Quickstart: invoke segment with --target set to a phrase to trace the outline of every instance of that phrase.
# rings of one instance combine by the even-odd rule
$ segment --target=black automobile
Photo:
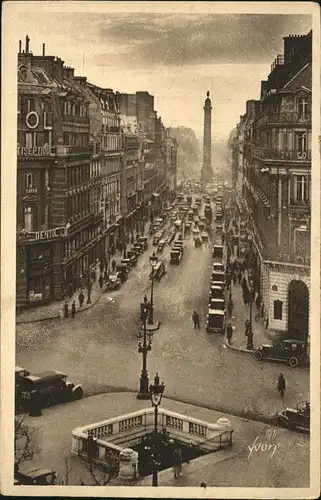
[[[138,260],[138,256],[137,252],[133,251],[129,250],[131,251],[127,251],[127,256],[129,260],[130,258],[132,265],[133,266],[135,266],[136,265]]]
[[[75,385],[67,380],[67,374],[54,370],[47,370],[47,371],[27,376],[21,379],[19,386],[19,399],[20,405],[29,411],[33,410],[35,406],[43,408],[52,405],[79,399],[83,396],[83,390],[81,385]]]
[[[299,340],[293,339],[287,339],[275,345],[265,344],[255,349],[254,354],[256,359],[260,360],[267,359],[274,360],[278,360],[286,362],[289,366],[294,367],[300,364],[304,365],[309,363],[309,358],[307,352],[307,346],[306,342]]]
[[[287,408],[278,414],[278,421],[281,426],[292,430],[296,430],[310,433],[310,403],[306,401],[302,401],[297,403],[296,408]]]
[[[115,270],[117,275],[121,280],[123,282],[125,282],[128,278],[128,271],[127,266],[128,265],[120,263],[122,264],[116,264],[116,266]]]
[[[49,485],[57,485],[57,475],[55,471],[50,469],[43,469],[34,467],[24,470],[15,470],[14,477],[15,485],[38,485],[42,486]]]

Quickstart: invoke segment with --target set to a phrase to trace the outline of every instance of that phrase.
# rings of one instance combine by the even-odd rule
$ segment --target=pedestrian
[[[231,322],[229,322],[227,329],[227,340],[230,345],[231,343],[233,332],[233,328]]]
[[[182,453],[181,449],[177,447],[174,451],[173,456],[173,466],[174,478],[176,479],[180,477],[181,477],[182,467]]]
[[[101,289],[102,289],[104,281],[103,277],[104,276],[100,275],[99,280],[99,284]]]
[[[72,303],[71,312],[72,318],[76,317],[75,316],[76,310],[76,304],[74,299]]]
[[[247,349],[249,350],[253,350],[253,332],[250,326],[249,327],[247,337]]]
[[[221,236],[222,244],[223,245],[224,245],[225,237],[224,233],[223,232]]]
[[[192,317],[192,318],[194,325],[194,329],[199,328],[200,328],[200,323],[199,314],[194,310]]]
[[[234,286],[236,285],[236,280],[237,280],[235,271],[233,271],[232,278]]]
[[[286,382],[284,377],[282,373],[280,373],[278,380],[278,391],[283,399],[284,395],[286,387]]]
[[[250,322],[248,318],[245,322],[245,336],[248,336],[248,334],[250,327]]]
[[[227,308],[229,317],[231,318],[233,310],[233,307],[234,305],[232,300],[229,300]]]
[[[241,284],[242,278],[242,274],[241,267],[238,272],[238,283]]]
[[[65,301],[64,308],[64,317],[67,318],[68,318],[69,314],[68,303],[69,302]]]
[[[68,292],[69,298],[71,298],[73,294],[73,286],[71,282],[70,282],[68,286]]]
[[[112,268],[113,274],[115,272],[116,264],[116,262],[113,258],[112,263]]]
[[[266,315],[265,323],[265,327],[268,331],[269,325],[269,320],[268,315]]]
[[[144,300],[143,298],[144,302],[144,303],[148,303],[148,299],[146,293],[144,296]]]
[[[84,301],[85,297],[84,296],[82,288],[81,290],[78,297],[79,303],[79,307],[82,308]]]

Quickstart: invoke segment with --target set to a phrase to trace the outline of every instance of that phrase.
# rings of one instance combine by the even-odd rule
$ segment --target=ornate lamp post
[[[154,384],[150,384],[149,392],[152,405],[154,409],[154,452],[152,456],[153,462],[153,473],[152,486],[158,486],[158,463],[157,461],[158,455],[158,407],[160,406],[162,399],[165,387],[163,381],[160,385],[160,380],[157,372],[154,380]]]
[[[253,347],[253,329],[252,325],[253,319],[253,310],[252,312],[253,306],[253,286],[254,284],[252,275],[251,270],[249,270],[248,279],[250,290],[250,304],[249,323],[249,327],[247,347],[248,349],[252,349]]]
[[[147,354],[151,349],[152,335],[154,334],[150,331],[147,331],[147,319],[150,306],[148,303],[141,303],[141,317],[143,321],[143,333],[141,330],[137,337],[138,339],[138,352],[143,354],[143,364],[140,379],[140,386],[139,391],[137,395],[137,399],[149,399],[149,393],[148,389],[149,385],[149,381],[147,369]],[[149,337],[147,341],[147,336]]]
[[[156,265],[157,265],[158,259],[154,251],[153,253],[149,260],[150,260],[150,264],[152,269],[151,274],[152,283],[151,284],[151,289],[150,308],[148,320],[148,324],[151,325],[154,323],[153,316],[154,309],[153,306],[153,299],[154,279],[154,273]]]

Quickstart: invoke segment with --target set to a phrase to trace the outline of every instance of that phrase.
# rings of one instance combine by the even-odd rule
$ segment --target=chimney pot
[[[21,53],[22,49],[22,42],[23,41],[19,40],[19,55]]]
[[[27,34],[26,38],[26,42],[25,51],[27,55],[29,52],[29,45],[30,39]]]
[[[42,55],[45,56],[45,43],[43,43],[42,46]]]

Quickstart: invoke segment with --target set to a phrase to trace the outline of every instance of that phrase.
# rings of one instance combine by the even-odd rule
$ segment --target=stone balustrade
[[[87,453],[87,440],[89,433],[97,438],[98,456],[99,460],[106,460],[111,457],[118,457],[124,447],[111,442],[115,439],[124,435],[124,440],[128,440],[131,430],[133,434],[138,430],[149,432],[153,429],[154,423],[154,412],[153,408],[148,408],[133,412],[129,414],[118,416],[111,419],[99,422],[82,427],[75,428],[72,432],[72,444],[71,453],[75,455],[82,455]],[[158,426],[159,430],[165,429],[172,434],[179,433],[180,437],[186,438],[186,442],[197,441],[199,443],[212,440],[216,441],[220,444],[225,443],[231,444],[232,436],[233,431],[229,420],[225,418],[221,418],[215,423],[210,423],[191,417],[173,412],[166,409],[160,408],[158,411]]]

